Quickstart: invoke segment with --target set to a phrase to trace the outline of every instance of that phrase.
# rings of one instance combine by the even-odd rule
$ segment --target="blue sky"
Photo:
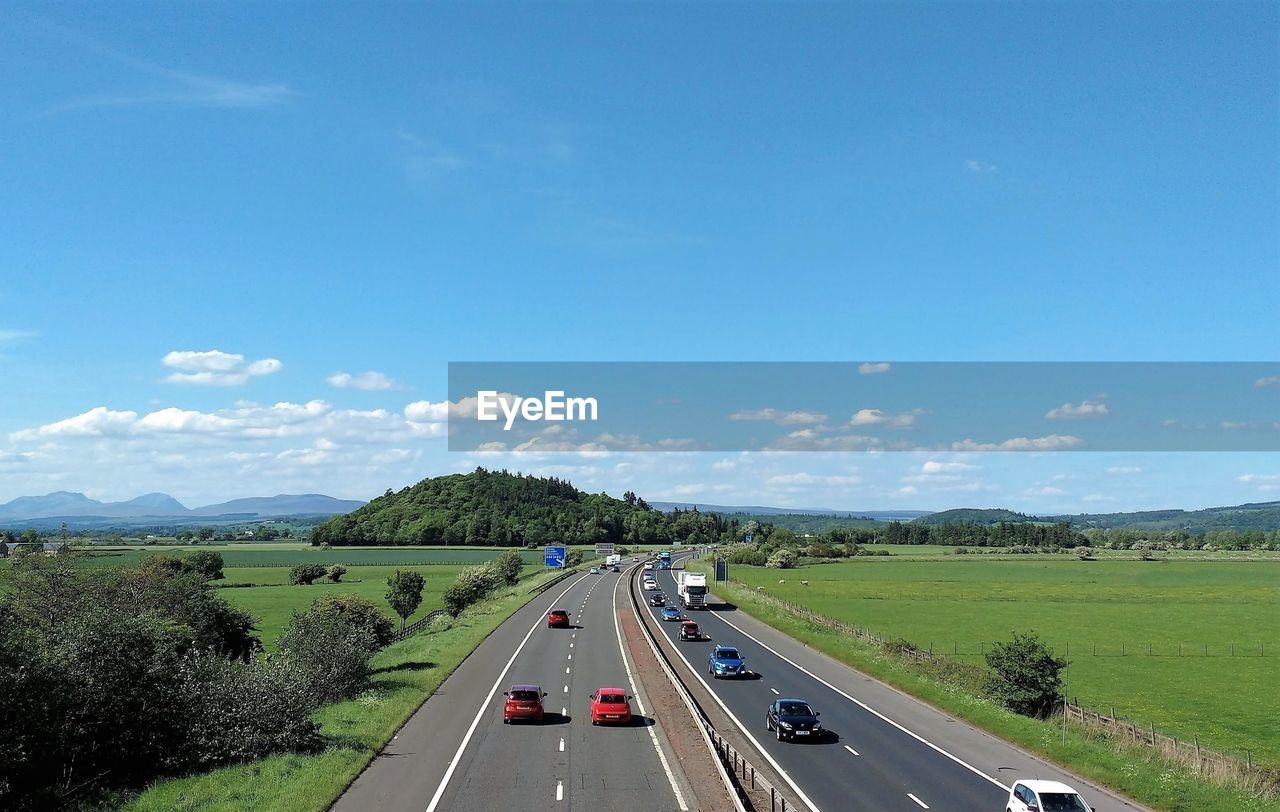
[[[1280,195],[1280,23],[1274,3],[567,4],[127,4],[9,4],[0,35],[0,233],[0,375],[8,395],[0,412],[0,499],[62,487],[112,499],[160,489],[192,502],[301,489],[364,497],[476,461],[445,450],[437,422],[449,360],[1275,360],[1278,346]],[[756,458],[538,455],[501,460],[520,469],[570,471],[591,488],[732,502],[943,508],[976,501],[1032,510],[1137,507],[1197,505],[1278,497],[1280,458],[1248,454],[1159,456],[1137,463],[1101,455],[847,455]],[[931,462],[968,464],[949,483],[914,481]],[[1143,468],[1120,487],[1108,468]]]

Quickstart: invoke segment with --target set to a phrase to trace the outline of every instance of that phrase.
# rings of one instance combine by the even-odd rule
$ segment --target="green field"
[[[181,556],[199,550],[212,550],[220,553],[227,568],[252,567],[289,567],[304,563],[356,565],[466,565],[491,560],[503,552],[505,548],[337,547],[325,550],[303,543],[287,543],[235,544],[210,544],[195,546],[160,546],[94,547],[81,552],[91,563],[110,566],[133,566],[147,556],[159,554]],[[536,564],[542,561],[542,550],[520,550],[526,564]]]
[[[735,565],[732,578],[823,614],[966,661],[981,662],[981,650],[1017,631],[1034,630],[1061,655],[1069,651],[1068,694],[1090,708],[1115,711],[1187,740],[1195,733],[1205,745],[1239,754],[1249,748],[1254,759],[1280,765],[1280,693],[1274,687],[1280,683],[1280,560],[1234,561],[1174,560],[1153,562],[1111,559],[1089,562],[1002,556],[938,556],[918,555],[817,564],[784,571]]]

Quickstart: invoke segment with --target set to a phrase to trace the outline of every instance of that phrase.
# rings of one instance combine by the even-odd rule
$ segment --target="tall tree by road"
[[[401,619],[401,630],[403,630],[408,617],[412,616],[422,602],[422,594],[424,587],[424,580],[422,575],[415,571],[403,571],[397,570],[394,575],[388,578],[389,589],[385,597],[392,608]]]

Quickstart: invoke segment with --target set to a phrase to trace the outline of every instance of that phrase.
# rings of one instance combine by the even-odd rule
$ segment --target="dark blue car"
[[[712,648],[709,658],[708,672],[713,678],[728,677],[739,677],[749,673],[745,659],[735,647],[718,645]]]
[[[681,614],[679,609],[673,606],[665,606],[661,612],[661,619],[665,621],[677,621],[681,619]]]

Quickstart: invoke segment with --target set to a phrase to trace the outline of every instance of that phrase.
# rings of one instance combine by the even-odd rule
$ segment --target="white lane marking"
[[[563,785],[561,781],[557,781],[556,796],[556,800],[559,801],[563,800]]]
[[[746,725],[733,713],[702,675],[692,664],[680,648],[673,644],[672,648],[685,664],[693,676],[699,681],[721,708],[737,726],[739,730],[752,744],[756,749],[785,780],[799,799],[813,812],[820,812],[819,808],[812,802],[790,775],[762,745],[748,729]]]
[[[790,659],[728,619],[718,615],[718,618],[737,630],[762,647],[808,676],[885,722],[949,759],[1007,792],[1010,788],[981,770],[931,742],[849,694]]]
[[[859,756],[860,754],[858,752],[848,745],[844,745],[845,749],[854,756]]]
[[[612,595],[612,606],[616,633],[619,650],[629,682],[638,707],[642,715],[648,715],[644,705],[628,660],[621,633],[617,607],[617,587],[615,586]],[[646,728],[677,801],[679,808],[682,812],[688,812],[689,808],[684,799],[668,761],[657,738],[652,724]]]
[[[777,689],[770,687],[770,691],[775,695],[779,695],[779,691]]]
[[[929,809],[930,807],[918,798],[912,794],[908,792],[908,797],[923,809]]]
[[[565,750],[565,742],[564,738],[560,738],[559,743],[559,751],[562,752]]]
[[[499,674],[486,698],[481,704],[471,724],[459,745],[429,803],[426,812],[435,812],[451,778],[468,744],[503,680],[518,656],[533,634],[541,625],[546,613],[540,615]],[[550,603],[553,608],[585,575],[574,580]]]
[[[561,716],[567,716],[567,708],[562,707]]]
[[[563,693],[568,693],[568,687],[566,684],[563,689]]]
[[[573,648],[575,644],[572,641],[569,646],[571,648]]]
[[[571,670],[571,668],[570,667],[566,667],[565,672],[567,674],[569,674]]]
[[[569,654],[568,656],[568,660],[572,660],[572,654]]]

